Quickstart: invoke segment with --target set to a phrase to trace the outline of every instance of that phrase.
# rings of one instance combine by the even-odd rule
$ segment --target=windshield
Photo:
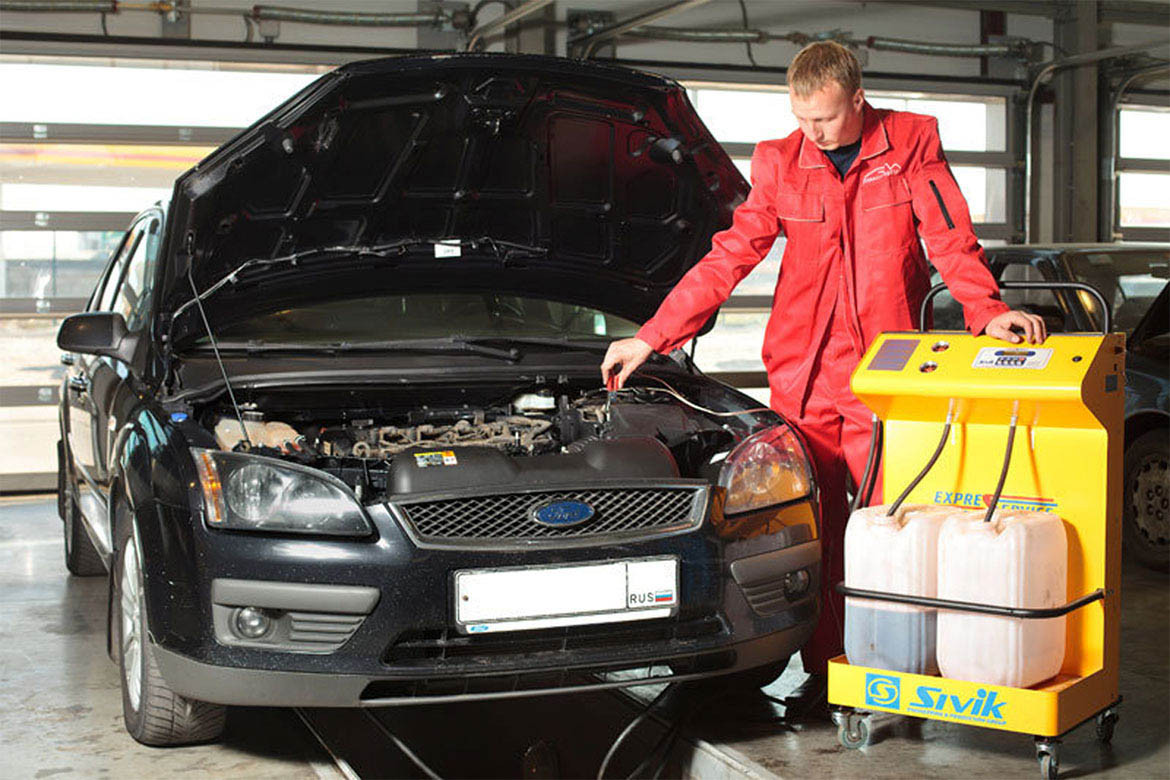
[[[265,312],[213,328],[218,341],[229,342],[247,341],[316,344],[377,342],[391,340],[443,338],[455,335],[471,338],[621,338],[631,336],[639,329],[636,323],[589,307],[515,295],[452,292],[393,294],[309,303],[273,312]],[[208,344],[204,335],[195,344]]]
[[[1110,305],[1113,317],[1113,330],[1129,332],[1137,325],[1165,286],[1170,275],[1170,251],[1119,251],[1067,255],[1065,261],[1071,274],[1076,280],[1090,284],[1099,290]],[[1101,322],[1099,305],[1093,297],[1082,294],[1083,303],[1097,324]]]

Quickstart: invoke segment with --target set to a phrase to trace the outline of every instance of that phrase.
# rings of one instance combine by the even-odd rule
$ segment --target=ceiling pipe
[[[570,45],[582,47],[580,57],[584,59],[589,59],[601,45],[617,38],[634,28],[640,27],[674,14],[704,4],[710,0],[678,0],[678,1],[644,13],[624,21],[615,23],[593,33],[570,39]]]
[[[919,41],[871,36],[865,39],[851,39],[847,42],[877,51],[884,51],[935,56],[968,57],[1001,56],[1009,56],[1027,59],[1033,42],[1023,39],[998,43],[976,44],[959,44]]]
[[[705,29],[679,28],[645,25],[628,30],[623,37],[687,42],[746,43],[764,43],[784,36],[772,36],[765,31],[756,29]]]
[[[116,13],[118,3],[114,0],[3,0],[0,4],[0,11],[9,13],[22,12],[78,12],[101,13]]]
[[[256,21],[272,21],[329,25],[385,27],[415,27],[440,26],[444,18],[442,11],[394,13],[377,13],[346,11],[320,11],[277,6],[255,5],[248,16]],[[198,12],[197,8],[180,10]]]
[[[1033,115],[1035,98],[1039,88],[1045,79],[1057,70],[1135,54],[1146,54],[1154,52],[1166,53],[1167,48],[1170,44],[1166,41],[1152,41],[1146,43],[1119,47],[1115,47],[1079,54],[1039,65],[1027,96],[1025,111],[1025,155],[1024,242],[1028,243],[1032,239],[1033,163],[1032,147],[1033,143],[1034,119]]]
[[[523,4],[482,25],[475,27],[472,31],[466,47],[467,52],[473,51],[481,46],[485,38],[503,30],[510,25],[542,9],[551,4],[554,0],[527,0]]]
[[[812,34],[797,32],[775,34],[759,29],[709,29],[681,28],[644,25],[628,30],[623,37],[691,42],[735,43],[766,43],[774,41],[786,41],[799,45],[822,40],[833,40],[845,45],[875,50],[935,56],[968,57],[1007,56],[1027,59],[1035,43],[1027,38],[1000,43],[980,44],[957,44],[878,37],[854,38],[848,33],[836,30]]]

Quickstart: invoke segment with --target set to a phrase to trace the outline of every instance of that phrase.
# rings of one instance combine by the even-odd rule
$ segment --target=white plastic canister
[[[1062,518],[1046,512],[997,511],[990,522],[983,522],[984,512],[958,512],[946,520],[939,535],[939,598],[1021,608],[1061,607],[1067,600],[1067,536]],[[944,677],[1015,687],[1028,687],[1055,676],[1062,666],[1065,650],[1065,618],[1023,619],[944,610],[938,616],[938,663]]]
[[[903,505],[890,517],[887,505],[859,509],[850,516],[845,535],[845,582],[848,587],[918,596],[935,597],[937,590],[937,543],[942,523],[955,510],[932,505]],[[850,664],[912,673],[931,674],[938,672],[936,658],[936,610],[875,600],[846,597],[845,614],[845,652]]]

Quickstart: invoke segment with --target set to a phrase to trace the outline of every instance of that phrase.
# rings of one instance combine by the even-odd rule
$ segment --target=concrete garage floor
[[[51,496],[0,498],[0,676],[0,704],[6,714],[0,740],[5,749],[0,776],[38,778],[60,776],[138,777],[200,774],[243,777],[330,778],[342,776],[292,710],[245,708],[231,710],[225,738],[218,744],[176,749],[150,749],[137,744],[123,731],[117,669],[104,655],[105,579],[67,577],[62,560],[61,528]],[[665,775],[709,778],[830,777],[1037,777],[1031,739],[1021,735],[895,718],[885,724],[871,746],[857,752],[840,748],[830,722],[784,723],[782,709],[763,695],[703,701],[701,694],[664,714],[675,718],[688,706],[705,705],[689,720]],[[444,777],[519,777],[526,747],[543,740],[557,757],[561,777],[593,776],[607,746],[637,710],[629,694],[569,694],[514,702],[378,710],[377,719],[399,734]],[[1096,744],[1089,724],[1066,739],[1061,758],[1062,777],[1170,777],[1170,594],[1166,576],[1127,566],[1123,572],[1122,715],[1111,747]],[[377,725],[361,710],[307,712],[317,732],[364,777],[422,776],[386,743]],[[625,776],[665,730],[663,720],[650,719],[621,751],[608,776]],[[802,681],[795,663],[766,693],[779,698]],[[634,696],[643,702],[654,696],[656,689],[639,689]]]

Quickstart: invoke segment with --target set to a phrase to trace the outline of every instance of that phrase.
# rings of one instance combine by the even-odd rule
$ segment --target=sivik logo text
[[[963,699],[956,695],[943,693],[942,689],[926,686],[919,686],[916,691],[918,700],[909,704],[907,709],[920,711],[929,710],[950,719],[984,721],[1004,723],[1002,709],[1006,703],[1002,701],[997,702],[998,692],[979,689],[974,697]]]

